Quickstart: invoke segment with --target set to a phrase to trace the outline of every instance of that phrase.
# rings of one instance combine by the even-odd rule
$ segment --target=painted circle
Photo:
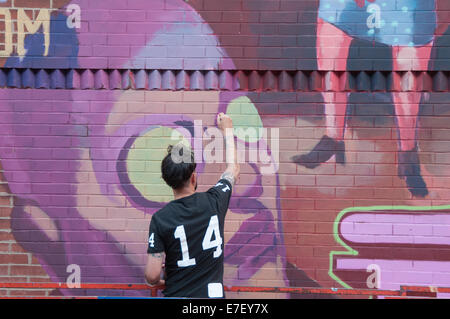
[[[234,133],[236,137],[242,141],[246,142],[255,143],[259,141],[262,136],[262,132],[263,124],[258,112],[258,111],[252,101],[246,96],[242,96],[232,100],[228,105],[226,113],[232,119],[234,128]]]
[[[178,131],[172,128],[161,126],[150,130],[146,134],[139,137],[135,140],[129,151],[127,159],[127,170],[130,181],[143,197],[151,201],[158,202],[168,202],[174,199],[172,190],[164,181],[161,176],[161,162],[167,154],[167,149],[169,145],[174,145],[180,142],[184,143],[190,147],[189,141]]]

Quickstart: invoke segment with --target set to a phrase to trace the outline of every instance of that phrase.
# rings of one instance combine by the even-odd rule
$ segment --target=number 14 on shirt
[[[216,248],[213,254],[213,258],[218,258],[222,253],[222,248],[221,246],[223,242],[222,238],[220,235],[218,216],[214,214],[211,218],[203,240],[202,245],[203,250],[206,250]],[[180,240],[182,256],[182,259],[177,262],[179,267],[185,267],[192,266],[196,264],[195,258],[190,258],[189,253],[189,249],[186,236],[185,230],[183,225],[179,225],[176,229],[174,233],[174,237]],[[214,241],[212,239],[214,235]]]

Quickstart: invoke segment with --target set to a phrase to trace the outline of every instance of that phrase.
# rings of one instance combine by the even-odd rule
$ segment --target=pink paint
[[[405,261],[374,259],[357,259],[343,258],[337,260],[337,264],[336,271],[343,270],[359,270],[366,271],[368,266],[374,264],[380,266],[380,276],[381,280],[379,289],[399,290],[401,285],[420,286],[428,285],[439,286],[450,286],[450,262],[422,261],[405,260]]]
[[[366,243],[409,244],[450,245],[450,232],[444,232],[450,225],[450,214],[433,214],[421,215],[419,219],[415,214],[363,214],[352,214],[346,217],[341,221],[346,225],[340,229],[341,235],[344,240],[356,243]],[[373,221],[373,215],[377,215],[377,222]],[[434,225],[438,225],[437,229]]]

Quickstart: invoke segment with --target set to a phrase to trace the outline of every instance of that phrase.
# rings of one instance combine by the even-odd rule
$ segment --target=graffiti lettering
[[[39,13],[34,21],[29,18],[24,9],[17,9],[17,54],[21,57],[26,56],[25,39],[26,34],[33,34],[37,32],[42,28],[44,36],[44,44],[45,50],[43,55],[47,56],[49,51],[50,43],[50,9],[40,9]],[[5,35],[4,50],[0,51],[0,55],[5,56],[10,56],[13,52],[13,32],[14,24],[11,17],[11,11],[2,7],[0,10],[0,16],[4,16],[5,24]]]

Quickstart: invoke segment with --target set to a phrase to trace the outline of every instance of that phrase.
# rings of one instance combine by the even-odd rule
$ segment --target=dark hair
[[[186,185],[196,168],[196,164],[194,160],[194,154],[189,147],[181,143],[174,146],[170,145],[167,150],[168,154],[164,158],[161,164],[162,177],[167,184],[173,189],[178,189],[182,188]]]

